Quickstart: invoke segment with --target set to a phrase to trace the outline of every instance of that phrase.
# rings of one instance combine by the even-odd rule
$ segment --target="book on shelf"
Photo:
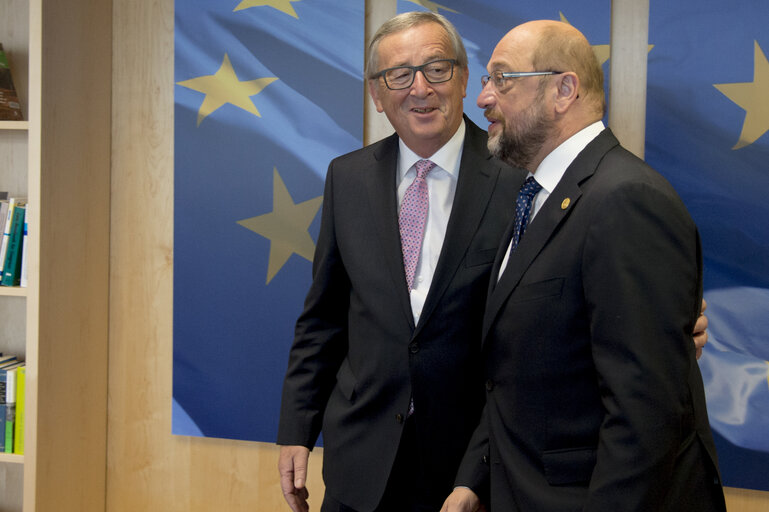
[[[18,197],[12,197],[8,199],[8,211],[4,220],[4,224],[2,240],[0,243],[0,284],[4,274],[6,258],[8,253],[8,249],[11,237],[11,231],[13,224],[14,213],[17,206],[26,206],[26,198]]]
[[[24,434],[25,412],[25,394],[26,372],[26,366],[23,364],[16,369],[16,413],[14,429],[14,439],[13,454],[24,455]]]
[[[27,209],[24,220],[23,237],[21,252],[22,257],[21,268],[21,273],[19,286],[25,288],[28,286],[28,256],[27,258],[28,227],[30,214],[29,209]]]
[[[17,203],[14,208],[3,268],[2,277],[0,280],[0,285],[5,286],[16,286],[20,284],[22,253],[21,255],[23,241],[24,221],[26,210],[26,204]]]
[[[6,446],[10,441],[12,450],[13,435],[12,431],[9,439],[8,432],[8,422],[10,417],[12,423],[15,416],[15,411],[8,410],[11,405],[8,401],[10,391],[14,391],[14,396],[16,395],[14,389],[9,389],[8,380],[9,371],[14,369],[20,364],[14,356],[11,360],[7,360],[0,365],[0,453],[7,452]],[[15,397],[12,404],[15,410]],[[10,384],[15,387],[13,382]]]
[[[0,43],[0,120],[23,120],[21,106],[12,80],[10,68],[8,60],[3,48],[2,43]]]
[[[9,366],[4,368],[0,368],[0,372],[6,372],[6,393],[5,400],[6,404],[5,427],[5,432],[4,453],[13,453],[16,416],[16,389],[17,373],[18,367],[22,365],[22,361]]]
[[[10,205],[10,201],[6,198],[0,199],[0,225],[3,229],[3,236],[5,231],[4,231],[6,220],[8,216]],[[0,248],[2,245],[2,239],[0,239]],[[2,270],[0,266],[0,271]],[[1,261],[0,265],[2,265]]]
[[[16,356],[12,355],[4,355],[0,353],[0,367],[4,366],[8,364],[16,361]]]
[[[3,229],[2,240],[0,240],[0,278],[2,275],[2,271],[7,249],[8,240],[10,236],[10,231],[13,213],[13,210],[18,199],[15,197],[8,198],[8,207],[4,218],[0,219],[2,223]]]

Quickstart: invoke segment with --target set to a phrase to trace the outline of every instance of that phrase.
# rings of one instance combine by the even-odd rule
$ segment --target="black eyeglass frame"
[[[457,63],[457,59],[437,59],[418,66],[408,66],[406,65],[393,67],[384,69],[376,73],[372,78],[382,78],[387,88],[391,90],[401,90],[406,89],[412,86],[417,72],[421,72],[428,83],[434,84],[443,83],[449,81],[453,78],[453,73],[454,67]],[[410,69],[412,73],[410,82],[406,85],[402,87],[393,87],[387,82],[386,73],[398,69]],[[444,80],[431,80],[424,71],[424,68],[432,64],[438,63],[440,62],[447,62],[450,66],[449,76]]]
[[[518,78],[534,76],[540,76],[555,75],[565,73],[564,71],[540,71],[518,72],[502,72],[496,71],[490,75],[485,75],[481,76],[482,88],[485,88],[488,82],[492,81],[493,77],[496,81],[496,77],[505,78]],[[497,84],[495,83],[495,87],[499,88]]]

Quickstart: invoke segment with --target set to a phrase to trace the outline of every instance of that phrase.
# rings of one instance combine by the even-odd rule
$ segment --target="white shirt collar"
[[[456,181],[459,173],[459,167],[465,135],[466,128],[464,118],[453,136],[438,151],[428,158],[440,168],[448,172]],[[408,148],[403,141],[399,139],[398,182],[402,181],[408,171],[414,166],[416,162],[424,159]]]
[[[548,193],[552,192],[562,177],[565,171],[583,149],[596,137],[605,129],[602,121],[597,121],[581,130],[562,143],[544,159],[534,173],[537,181]]]

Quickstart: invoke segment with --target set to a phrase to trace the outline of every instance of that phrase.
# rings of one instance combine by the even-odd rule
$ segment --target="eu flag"
[[[326,168],[331,158],[362,146],[364,2],[321,0],[179,0],[175,6],[175,166],[173,433],[272,442],[276,435],[280,393],[295,322],[310,282],[311,266]],[[151,201],[136,207],[152,208]]]
[[[700,361],[705,385],[710,420],[716,440],[725,485],[769,491],[769,343],[769,207],[765,198],[769,195],[769,100],[769,65],[766,54],[769,49],[769,3],[750,0],[681,0],[651,3],[649,42],[655,46],[649,55],[646,159],[669,179],[685,201],[701,232],[705,264],[705,296],[708,302],[709,342]]]

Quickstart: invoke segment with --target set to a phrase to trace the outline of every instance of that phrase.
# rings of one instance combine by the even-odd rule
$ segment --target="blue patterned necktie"
[[[530,215],[533,197],[543,188],[535,179],[532,175],[526,179],[519,192],[516,203],[515,220],[511,249],[510,250],[511,254],[515,250],[526,229]]]

